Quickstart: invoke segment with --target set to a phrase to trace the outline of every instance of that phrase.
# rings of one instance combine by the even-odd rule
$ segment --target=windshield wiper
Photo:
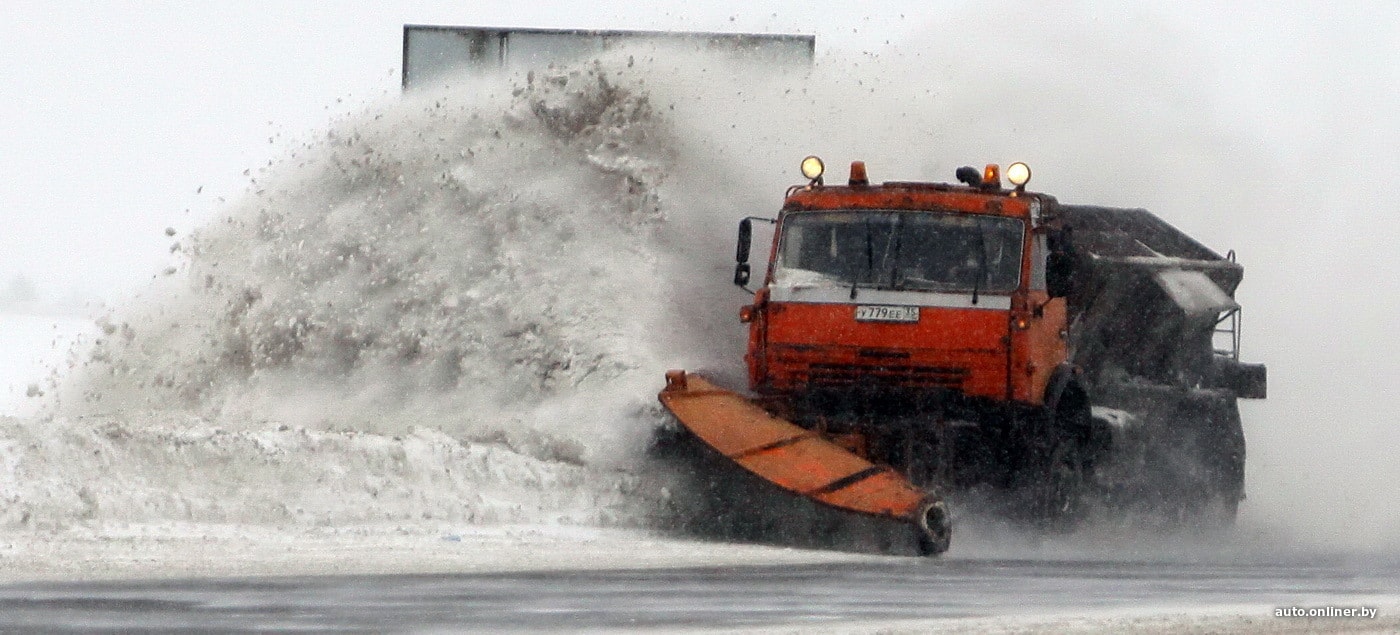
[[[982,279],[986,274],[987,263],[986,250],[986,243],[982,224],[979,220],[977,224],[978,248],[978,268],[974,282],[972,292],[971,305],[978,305],[980,283]]]
[[[873,242],[871,226],[868,217],[864,222],[866,233],[866,248],[867,264],[866,275],[870,275],[873,270]],[[853,277],[850,295],[851,300],[856,300],[858,286],[860,279],[859,275]]]
[[[892,224],[893,240],[890,277],[890,287],[896,290],[900,289],[901,285],[899,281],[899,265],[902,242],[902,217],[896,215]]]

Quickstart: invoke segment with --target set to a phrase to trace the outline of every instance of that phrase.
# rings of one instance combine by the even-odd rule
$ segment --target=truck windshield
[[[1024,222],[1013,218],[942,212],[914,211],[835,211],[790,214],[783,223],[780,250],[775,271],[775,283],[781,286],[839,286],[909,290],[1008,293],[1018,287],[1022,255]]]

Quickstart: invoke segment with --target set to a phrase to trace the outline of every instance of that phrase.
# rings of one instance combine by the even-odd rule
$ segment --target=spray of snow
[[[402,101],[340,126],[252,178],[252,191],[215,223],[178,242],[179,266],[146,300],[106,319],[91,357],[61,386],[47,418],[7,421],[3,490],[7,526],[60,526],[77,521],[344,522],[433,518],[485,522],[617,522],[645,499],[628,470],[658,417],[653,394],[658,360],[649,340],[667,284],[658,275],[658,227],[664,218],[657,183],[671,170],[665,135],[638,83],[593,64],[526,77],[485,81]]]

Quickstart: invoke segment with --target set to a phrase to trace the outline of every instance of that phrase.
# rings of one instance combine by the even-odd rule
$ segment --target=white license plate
[[[856,321],[867,322],[885,322],[918,323],[920,315],[919,307],[912,306],[861,305],[856,307],[855,316]]]

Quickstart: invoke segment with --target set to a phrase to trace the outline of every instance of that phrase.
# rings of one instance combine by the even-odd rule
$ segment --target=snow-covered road
[[[938,560],[882,557],[688,542],[609,532],[564,537],[529,532],[513,535],[419,535],[366,541],[327,537],[221,557],[214,555],[254,539],[231,536],[206,540],[212,578],[187,569],[160,569],[160,550],[142,549],[147,561],[129,568],[157,578],[134,581],[14,583],[0,588],[0,629],[40,628],[390,631],[691,629],[823,631],[1036,630],[1094,631],[1207,629],[1213,631],[1273,632],[1299,630],[1394,632],[1400,625],[1400,562],[1344,558],[1206,563],[968,558]],[[1377,618],[1278,618],[1274,607],[1373,607],[1381,612]],[[429,574],[371,573],[386,563],[397,569],[416,562]],[[241,562],[243,575],[228,575],[232,562]],[[114,562],[112,544],[106,545],[105,562]],[[278,565],[286,575],[267,575]]]
[[[1393,632],[1400,627],[1400,559],[1354,556],[1222,556],[1193,561],[1181,558],[952,557],[941,559],[902,558],[689,541],[630,531],[516,527],[468,531],[375,528],[291,532],[238,527],[182,527],[177,531],[143,530],[7,542],[0,551],[0,566],[12,582],[0,587],[0,629],[85,628],[98,629],[412,631],[559,631],[632,629],[881,632],[973,631],[1170,632],[1196,628],[1216,632]],[[1377,608],[1376,618],[1279,618],[1275,608],[1296,607]]]

